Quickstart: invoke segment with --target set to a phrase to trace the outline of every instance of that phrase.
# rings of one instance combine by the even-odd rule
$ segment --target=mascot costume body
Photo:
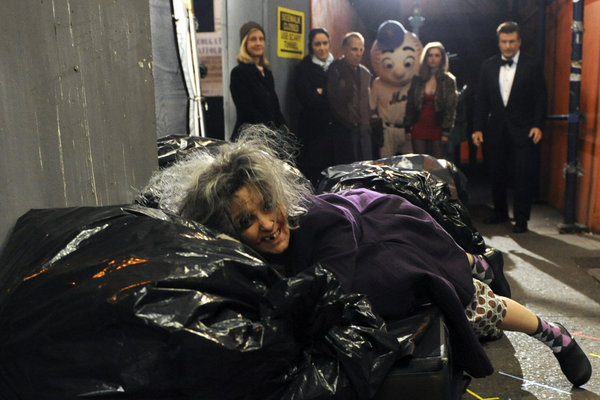
[[[376,40],[371,49],[371,62],[377,78],[373,82],[371,88],[371,110],[381,118],[383,125],[383,144],[380,150],[380,155],[384,158],[412,152],[412,145],[407,138],[405,128],[403,124],[407,99],[407,94],[412,78],[418,73],[420,56],[423,46],[416,35],[406,30],[402,24],[396,21],[390,20],[384,22],[379,26]]]

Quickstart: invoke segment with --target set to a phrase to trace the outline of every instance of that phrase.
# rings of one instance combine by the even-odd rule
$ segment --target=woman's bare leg
[[[529,335],[534,334],[538,327],[538,317],[530,310],[524,306],[509,298],[500,296],[496,296],[503,300],[507,307],[507,311],[503,321],[498,328],[509,331],[516,331],[525,333]]]

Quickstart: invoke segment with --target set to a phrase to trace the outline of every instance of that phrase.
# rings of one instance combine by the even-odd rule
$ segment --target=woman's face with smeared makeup
[[[280,254],[289,247],[290,231],[287,218],[280,208],[265,201],[262,196],[256,188],[248,186],[244,186],[235,193],[231,201],[231,207],[233,220],[241,234],[242,241],[258,251],[263,253]]]

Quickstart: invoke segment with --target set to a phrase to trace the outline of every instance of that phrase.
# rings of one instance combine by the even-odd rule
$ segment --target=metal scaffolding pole
[[[584,230],[588,230],[584,226],[575,222],[577,185],[577,177],[583,173],[579,164],[578,157],[579,124],[582,119],[582,114],[580,111],[580,95],[582,60],[583,20],[584,8],[584,0],[573,0],[572,40],[570,82],[569,101],[568,133],[567,140],[567,161],[564,168],[566,182],[565,191],[565,206],[564,223],[559,226],[559,233],[571,233]]]

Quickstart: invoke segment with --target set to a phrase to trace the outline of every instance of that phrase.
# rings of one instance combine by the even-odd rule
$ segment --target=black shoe
[[[524,233],[528,231],[527,221],[517,221],[514,226],[513,228],[513,232],[516,233]]]
[[[568,346],[564,348],[558,353],[554,353],[560,365],[562,371],[569,381],[575,386],[580,386],[586,383],[590,379],[592,372],[592,367],[587,357],[583,351],[573,338],[571,334],[559,323],[553,323],[560,328],[563,334],[569,335],[571,341]]]
[[[486,343],[488,342],[500,340],[504,335],[503,331],[499,331],[500,332],[495,335],[493,333],[483,337],[478,338],[481,343]]]
[[[493,274],[492,281],[488,285],[495,294],[510,298],[511,296],[511,291],[510,286],[503,272],[503,256],[500,251],[492,248],[487,248],[484,253],[483,256],[491,267]]]
[[[493,224],[499,224],[508,221],[509,219],[508,215],[504,214],[491,214],[493,215],[489,216],[483,220],[483,223],[488,225]]]

